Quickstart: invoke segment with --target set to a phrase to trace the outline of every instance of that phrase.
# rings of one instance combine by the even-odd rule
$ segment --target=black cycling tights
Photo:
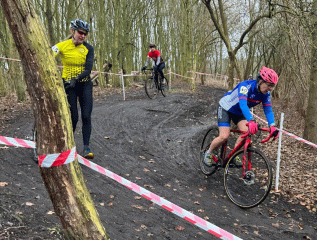
[[[85,82],[77,82],[75,88],[72,88],[68,89],[67,94],[68,101],[70,105],[70,109],[73,128],[73,132],[75,132],[76,126],[78,122],[79,117],[78,114],[77,99],[77,97],[80,104],[81,111],[82,125],[83,144],[85,145],[89,145],[91,132],[91,116],[93,105],[93,104],[92,81],[87,81]]]
[[[165,67],[165,62],[161,62],[157,67],[157,71],[160,75],[163,80],[164,77],[163,70]],[[155,74],[155,80],[157,83],[158,79],[158,74]]]

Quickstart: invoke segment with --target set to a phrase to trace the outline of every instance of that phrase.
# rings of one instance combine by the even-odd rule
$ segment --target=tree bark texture
[[[317,11],[317,0],[313,0],[313,10],[314,14],[312,14],[313,22],[312,30],[313,28],[313,30],[311,38],[312,39],[311,44],[312,53],[311,54],[311,70],[310,74],[309,93],[308,104],[306,116],[305,120],[304,137],[306,139],[312,142],[317,143],[317,101],[316,102],[317,96],[317,43],[316,45],[317,39],[317,19],[316,15]]]
[[[37,137],[37,147],[38,155],[43,155],[57,153],[61,153],[74,147],[74,140],[69,109],[62,81],[57,69],[55,60],[47,38],[46,32],[42,24],[37,16],[31,3],[27,0],[1,0],[1,4],[8,22],[16,45],[22,61],[28,92],[32,100],[36,124],[38,130]],[[55,212],[60,218],[65,234],[66,239],[108,239],[104,228],[101,223],[89,193],[85,185],[81,169],[76,158],[76,160],[69,164],[50,168],[40,168],[42,178],[53,204]]]

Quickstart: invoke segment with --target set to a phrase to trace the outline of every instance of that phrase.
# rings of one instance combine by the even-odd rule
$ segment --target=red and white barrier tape
[[[281,132],[286,134],[287,135],[288,135],[293,138],[297,140],[312,146],[316,148],[317,148],[317,145],[304,139],[297,136],[284,130],[281,131]],[[268,122],[258,116],[254,114],[253,114],[254,116],[265,123],[269,124],[268,123]]]
[[[86,159],[79,155],[78,161],[82,164],[90,168],[91,169],[109,177],[119,183],[123,185],[136,193],[158,205],[172,213],[182,218],[191,223],[221,239],[236,240],[241,239],[209,222],[180,207],[165,199],[153,193],[118,175],[90,161]]]
[[[194,73],[200,75],[212,76],[216,76],[213,74],[202,73],[198,72],[188,71],[188,73]]]
[[[77,154],[76,147],[62,153],[43,155],[39,156],[38,158],[40,167],[46,167],[46,168],[63,165],[71,162],[74,161],[77,156]],[[36,148],[36,145],[34,141],[24,140],[21,139],[8,137],[0,136],[0,144],[2,144],[12,146],[30,148]]]
[[[116,174],[78,155],[78,161],[82,164],[97,172],[109,177],[117,182],[121,184],[145,198],[153,202],[172,213],[180,217],[202,229],[219,238],[227,240],[240,240],[242,239],[228,232],[205,220],[184,209],[161,197]],[[39,156],[39,162],[41,161],[42,167],[51,167],[55,164],[59,164],[61,165],[69,163],[75,159],[77,155],[76,149],[75,147],[70,150],[60,154],[52,154],[41,156]],[[4,137],[0,137],[0,144],[4,144],[12,146],[24,147],[31,148],[35,148],[35,143],[31,141],[24,140],[15,138]],[[44,162],[47,166],[43,166]]]
[[[35,143],[34,141],[24,140],[21,139],[8,137],[0,136],[0,144],[19,147],[32,148],[36,148]]]
[[[107,72],[97,71],[90,71],[93,73],[98,73],[111,75],[122,76],[147,76],[149,75],[144,75],[140,74],[142,75],[132,74],[119,74]],[[9,58],[1,57],[0,58],[1,59],[7,60],[20,62],[22,60]],[[56,67],[63,68],[63,66],[62,66],[58,66]]]
[[[180,75],[170,71],[169,74],[174,74],[175,75],[183,78],[194,79],[193,77],[188,77]]]
[[[1,59],[7,60],[20,62],[22,60],[9,58],[1,57],[0,58]]]
[[[38,156],[38,162],[40,167],[48,168],[52,167],[59,166],[70,163],[76,159],[77,155],[76,147],[73,147],[73,148],[67,151],[60,153],[53,154],[43,155]]]
[[[212,76],[217,77],[221,77],[230,78],[228,76],[219,74],[210,74],[198,72],[188,71],[190,73],[194,73],[200,75]]]

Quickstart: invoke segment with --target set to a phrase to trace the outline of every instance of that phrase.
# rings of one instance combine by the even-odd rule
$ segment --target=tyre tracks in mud
[[[216,125],[216,116],[217,103],[224,91],[215,89],[208,89],[201,97],[191,93],[174,93],[165,98],[160,95],[154,100],[148,99],[143,90],[133,92],[133,98],[128,92],[126,101],[119,95],[108,96],[104,98],[96,99],[93,110],[92,123],[91,147],[95,155],[94,162],[168,200],[179,206],[244,239],[283,239],[286,231],[288,239],[296,239],[301,238],[305,235],[312,236],[312,225],[305,231],[293,233],[289,231],[288,227],[294,219],[286,219],[282,216],[285,209],[294,207],[286,204],[276,210],[279,216],[273,220],[268,213],[268,209],[272,208],[270,197],[258,207],[247,211],[240,209],[232,204],[226,196],[223,187],[222,172],[218,172],[207,178],[200,173],[198,160],[201,141],[208,128],[212,125]],[[208,233],[144,199],[139,197],[133,192],[116,182],[83,167],[84,177],[101,219],[111,239],[218,239]],[[52,208],[44,187],[41,183],[37,168],[31,159],[31,151],[23,149],[0,150],[2,151],[3,176],[14,184],[20,184],[20,191],[24,191],[29,196],[40,196],[40,201],[35,200],[35,204],[42,204],[44,208],[39,208],[36,216],[42,215],[43,220],[48,217],[46,213]],[[7,129],[6,136],[23,138],[32,132],[33,119],[20,118],[11,124],[11,129]],[[74,135],[79,153],[82,148],[81,126],[80,121]],[[48,219],[59,225],[58,217],[54,216]],[[27,168],[19,166],[22,160],[28,162]],[[18,132],[18,135],[12,136],[11,132]],[[183,230],[178,230],[177,226],[183,226]],[[16,172],[23,172],[18,178]]]

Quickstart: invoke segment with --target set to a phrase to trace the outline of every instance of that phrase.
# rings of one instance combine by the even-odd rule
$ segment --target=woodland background
[[[189,71],[228,75],[228,88],[232,90],[234,77],[244,81],[250,74],[255,78],[263,65],[274,69],[280,76],[279,83],[272,93],[275,101],[280,103],[274,107],[274,113],[291,108],[290,118],[285,121],[291,123],[291,130],[300,125],[304,118],[305,127],[296,129],[304,129],[302,136],[312,142],[317,143],[317,84],[317,47],[317,0],[305,1],[287,0],[229,0],[200,0],[159,0],[109,1],[93,0],[27,0],[33,3],[45,27],[45,33],[51,46],[44,46],[45,50],[69,36],[69,23],[76,18],[81,18],[89,22],[92,28],[87,41],[94,46],[95,52],[94,70],[103,71],[105,63],[112,66],[109,70],[113,73],[139,71],[145,62],[149,43],[155,43],[167,64],[166,69],[187,77],[195,76]],[[289,142],[282,150],[290,150],[282,170],[284,191],[290,198],[294,198],[311,211],[316,212],[316,154],[300,145]],[[7,58],[16,59],[20,58],[3,13],[0,12],[0,96],[17,96],[17,101],[21,102],[27,99],[26,87],[21,62],[3,59]],[[115,77],[100,74],[99,79],[100,87],[105,88],[111,86],[118,87],[121,81]],[[37,90],[40,84],[30,76],[36,76],[37,71],[30,71],[26,78],[30,89]],[[13,20],[10,24],[12,30],[16,30],[13,25],[19,26],[13,14]],[[199,84],[205,84],[205,76],[201,75]],[[193,91],[198,81],[192,81],[191,86]],[[45,135],[42,130],[38,136]],[[13,1],[19,5],[22,1]],[[135,79],[130,78],[127,84]],[[26,52],[19,49],[21,54]],[[61,65],[58,58],[57,64]],[[30,29],[42,29],[40,27]]]
[[[51,46],[65,39],[70,33],[68,28],[70,21],[80,17],[90,23],[91,31],[87,41],[95,47],[95,63],[94,70],[103,71],[103,64],[107,63],[113,65],[109,72],[116,73],[122,70],[125,74],[134,71],[139,71],[145,62],[149,43],[155,43],[167,64],[166,69],[185,76],[193,76],[187,71],[195,71],[218,74],[229,75],[229,83],[234,77],[244,81],[251,74],[255,79],[260,68],[264,65],[274,69],[280,76],[279,83],[272,96],[284,99],[286,104],[291,101],[295,101],[297,110],[305,118],[315,119],[315,115],[306,111],[309,101],[313,101],[315,97],[309,97],[310,85],[316,77],[313,64],[315,47],[314,37],[316,26],[316,17],[317,1],[279,0],[220,0],[216,1],[204,0],[159,0],[122,0],[32,0],[36,9],[46,28],[46,33]],[[0,95],[5,96],[12,93],[16,93],[20,102],[26,99],[26,88],[23,78],[22,66],[19,62],[9,61],[0,59]],[[11,34],[4,16],[0,8],[0,57],[19,58]],[[102,87],[106,87],[110,84],[116,86],[120,86],[120,80],[114,77],[110,79],[103,74],[99,78],[99,82]],[[312,141],[317,139],[308,133],[317,128],[317,123],[314,121],[306,124],[304,136]],[[203,84],[205,76],[200,76]]]

